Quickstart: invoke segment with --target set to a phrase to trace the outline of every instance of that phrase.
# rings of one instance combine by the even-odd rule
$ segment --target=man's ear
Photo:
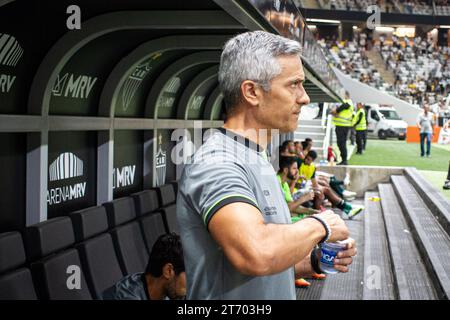
[[[163,266],[163,270],[162,275],[165,279],[171,279],[174,275],[175,274],[173,266],[171,263],[167,263]]]
[[[255,107],[259,105],[262,94],[262,88],[255,83],[256,82],[249,80],[247,80],[242,82],[241,87],[241,93],[244,100],[246,102]]]

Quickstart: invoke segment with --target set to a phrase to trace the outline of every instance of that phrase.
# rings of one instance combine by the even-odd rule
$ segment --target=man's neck
[[[224,125],[224,128],[245,137],[246,138],[267,150],[267,145],[271,142],[272,136],[272,132],[270,129],[264,128],[259,124],[252,118],[245,115],[245,111],[240,113],[229,117]]]
[[[149,296],[151,300],[163,300],[166,296],[164,288],[164,282],[159,279],[147,274],[145,277],[146,279],[147,288],[148,296]]]
[[[281,173],[280,176],[282,183],[289,181],[288,180],[287,175],[283,173]]]

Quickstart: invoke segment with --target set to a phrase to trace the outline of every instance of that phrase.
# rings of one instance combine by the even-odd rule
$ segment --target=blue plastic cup
[[[334,261],[336,257],[339,252],[345,250],[347,246],[347,242],[345,241],[341,241],[333,243],[322,243],[320,246],[321,253],[320,260],[320,269],[325,273],[330,274],[334,274],[339,272],[334,268]]]

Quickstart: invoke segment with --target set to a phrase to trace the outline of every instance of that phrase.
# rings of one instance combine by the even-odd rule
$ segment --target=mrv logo
[[[8,75],[4,74],[0,74],[0,92],[3,93],[9,93],[14,82],[16,78],[16,76]]]
[[[18,64],[23,55],[24,51],[14,36],[0,33],[0,66],[3,66],[15,68]],[[16,76],[7,74],[0,74],[0,93],[9,93],[16,79]]]
[[[71,73],[67,73],[62,76],[59,74],[55,82],[52,92],[54,96],[61,97],[79,99],[87,99],[89,96],[98,78],[85,75],[81,75],[77,76]]]
[[[4,34],[0,33],[0,65],[3,65],[12,67],[16,67],[22,56],[24,52],[23,48],[20,45],[16,39],[12,35]]]
[[[135,174],[136,165],[131,165],[129,166],[125,166],[121,168],[114,168],[113,173],[113,189],[117,188],[126,187],[134,184]]]
[[[83,176],[84,162],[72,153],[67,152],[59,155],[55,161],[53,161],[49,167],[49,179],[51,182],[60,181],[82,176]],[[86,188],[86,182],[49,189],[47,193],[47,201],[49,205],[63,203],[72,200],[82,198],[85,196]]]

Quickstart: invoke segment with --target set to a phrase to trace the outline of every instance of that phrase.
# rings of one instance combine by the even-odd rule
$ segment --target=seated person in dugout
[[[302,159],[303,161],[304,157],[303,148],[301,142],[299,141],[295,141],[294,146],[295,144],[295,152],[297,156],[298,157]]]
[[[338,194],[342,198],[346,200],[353,200],[356,196],[355,192],[345,190],[343,182],[335,178],[334,175],[324,173],[320,172],[322,173],[316,175],[318,184],[324,187],[330,188]],[[304,156],[302,157],[302,161],[298,162],[298,168],[300,168],[306,156],[311,149],[313,144],[313,140],[307,137],[301,144]]]
[[[345,190],[343,181],[337,180],[334,175],[328,174],[321,172],[320,173],[316,171],[317,175],[316,175],[319,185],[326,187],[331,188],[342,198],[346,200],[353,200],[356,196],[355,192]],[[313,143],[313,139],[307,138],[301,143],[302,149],[307,151],[302,152],[306,156],[310,149],[311,150]],[[301,162],[297,164],[300,169],[301,166]],[[302,159],[304,160],[304,156]]]
[[[320,186],[316,177],[316,169],[314,163],[317,157],[317,153],[313,150],[309,151],[300,167],[299,172],[300,176],[304,179],[311,182],[315,194],[314,203],[314,207],[319,210],[324,210],[323,204],[326,197],[332,204],[334,206],[341,210],[346,214],[349,219],[351,219],[360,213],[365,208],[361,206],[353,206],[342,199],[329,187],[324,186]]]
[[[280,157],[295,157],[296,155],[295,145],[293,140],[285,140],[281,146],[280,147]]]
[[[103,300],[163,300],[168,298],[172,300],[184,299],[186,295],[186,278],[183,251],[180,238],[176,233],[161,235],[157,240],[153,246],[145,273],[138,273],[126,276],[113,286],[102,293]]]
[[[314,191],[303,189],[298,191],[295,186],[300,177],[298,173],[297,162],[293,157],[280,157],[280,168],[277,175],[279,181],[287,204],[292,217],[292,222],[296,222],[308,215],[319,213],[319,211],[311,208],[304,207],[303,205],[314,199]],[[303,278],[297,278],[295,282],[296,287],[308,287],[312,284]],[[326,275],[322,274],[313,273],[311,278],[320,280],[326,278]],[[298,198],[294,199],[293,194],[299,194]]]
[[[345,189],[345,185],[344,181],[338,180],[334,175],[324,172],[320,171],[316,171],[316,175],[319,185],[332,188],[339,196],[340,197],[347,201],[349,201],[354,200],[356,196],[356,192],[351,191]]]
[[[302,218],[306,215],[319,213],[318,211],[304,206],[303,205],[314,199],[314,191],[304,189],[298,190],[295,186],[300,178],[296,160],[292,157],[281,157],[279,166],[280,166],[277,176],[277,178],[280,183],[284,196],[289,208],[292,217],[297,217]],[[298,195],[294,200],[293,194]]]

